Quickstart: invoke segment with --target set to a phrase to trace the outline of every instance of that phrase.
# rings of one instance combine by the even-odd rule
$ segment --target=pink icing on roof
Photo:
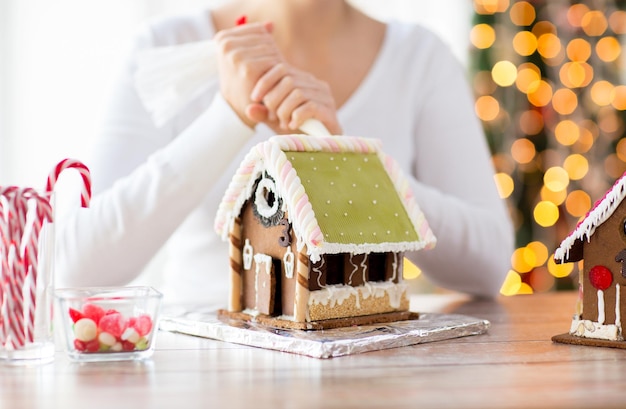
[[[573,248],[582,245],[584,238],[588,241],[595,231],[596,227],[605,222],[614,212],[626,195],[626,173],[623,174],[605,194],[602,198],[595,202],[592,208],[581,221],[579,221],[575,229],[562,241],[560,245],[555,251],[555,260],[563,262],[578,260],[569,260],[569,253]]]
[[[411,192],[408,182],[393,159],[382,153],[380,141],[375,139],[339,136],[324,137],[299,135],[272,136],[268,141],[260,143],[249,152],[234,175],[219,207],[215,223],[216,232],[226,239],[233,221],[250,195],[254,180],[261,171],[266,171],[275,178],[280,195],[284,198],[289,212],[292,216],[293,231],[298,238],[299,247],[306,245],[309,255],[314,261],[325,252],[325,242],[310,201],[295,170],[284,153],[289,151],[306,152],[353,152],[366,154],[373,153],[378,155],[395,187],[416,230],[420,235],[420,242],[397,244],[399,251],[403,249],[410,250],[433,247],[436,240]]]

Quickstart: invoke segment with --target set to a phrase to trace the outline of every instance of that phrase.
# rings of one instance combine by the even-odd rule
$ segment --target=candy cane
[[[24,313],[24,293],[26,278],[26,274],[28,269],[27,262],[23,256],[23,243],[27,229],[28,197],[34,190],[30,188],[13,190],[10,202],[9,215],[9,228],[11,236],[11,243],[9,249],[9,255],[10,287],[8,302],[9,300],[9,314],[12,318],[9,323],[11,339],[10,345],[14,348],[19,348],[24,346],[26,339],[26,325]]]
[[[26,244],[24,247],[23,258],[26,268],[26,281],[28,285],[29,294],[28,315],[26,330],[27,341],[34,342],[34,331],[35,313],[37,290],[39,235],[46,221],[52,222],[52,211],[50,203],[47,197],[43,197],[37,194],[33,190],[32,197],[35,201],[35,217],[32,223],[28,237],[22,239]]]
[[[7,297],[9,292],[9,280],[10,274],[8,262],[8,252],[10,241],[8,230],[9,206],[7,198],[0,191],[0,278],[0,346],[4,346],[7,341],[9,320],[8,313]]]
[[[44,193],[40,194],[32,188],[0,187],[0,346],[7,348],[18,349],[24,346],[26,342],[34,342],[34,327],[37,297],[39,235],[46,222],[53,222],[53,213],[50,198],[60,175],[65,169],[72,168],[76,169],[82,177],[81,206],[88,207],[91,197],[91,178],[88,168],[82,163],[73,159],[65,159],[57,164],[49,174]],[[30,214],[29,204],[34,205]]]
[[[26,340],[34,342],[34,323],[35,315],[38,248],[39,234],[44,222],[52,220],[52,210],[47,195],[41,196],[32,188],[21,189],[14,187],[0,188],[0,209],[2,210],[0,222],[0,255],[1,259],[0,290],[0,344],[14,349],[22,347]],[[25,291],[29,293],[28,316],[25,315]],[[34,212],[28,217],[29,203],[33,199],[35,206]]]
[[[72,168],[76,169],[81,175],[83,182],[83,187],[81,193],[81,207],[88,207],[91,197],[91,178],[89,170],[83,163],[77,160],[67,158],[58,163],[50,173],[48,177],[45,190],[49,193],[53,191],[56,183],[60,175],[65,169]]]

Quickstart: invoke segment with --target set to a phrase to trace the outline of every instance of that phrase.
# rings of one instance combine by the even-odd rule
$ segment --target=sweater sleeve
[[[93,159],[87,162],[93,176],[94,195],[89,209],[78,209],[66,212],[57,224],[56,268],[59,285],[118,285],[127,283],[136,277],[192,210],[200,204],[206,194],[254,132],[241,121],[219,93],[207,100],[207,107],[178,134],[173,123],[157,129],[139,100],[133,85],[134,50],[115,85],[100,135],[96,139]],[[137,49],[145,45],[151,40],[148,32],[139,37]]]
[[[415,195],[438,240],[435,249],[416,253],[411,256],[433,282],[443,287],[480,296],[493,296],[497,294],[509,269],[514,237],[512,225],[505,202],[498,196],[493,177],[494,171],[483,131],[473,109],[473,99],[461,66],[442,43],[433,54],[426,77],[432,80],[419,84],[421,100],[415,105],[418,109],[414,140],[415,152],[413,169],[415,177],[412,183]]]

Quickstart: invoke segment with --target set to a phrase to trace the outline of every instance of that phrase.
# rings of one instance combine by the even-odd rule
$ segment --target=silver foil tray
[[[180,333],[250,346],[304,355],[316,358],[328,358],[444,340],[486,333],[491,323],[486,320],[458,314],[420,313],[419,319],[372,325],[367,325],[315,331],[280,329],[264,326],[257,323],[230,319],[228,323],[218,320],[216,310],[195,309],[162,315],[159,326],[161,330]]]

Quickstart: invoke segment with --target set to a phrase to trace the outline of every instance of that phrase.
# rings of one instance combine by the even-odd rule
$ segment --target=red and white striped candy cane
[[[52,212],[48,198],[48,194],[40,195],[33,188],[0,187],[0,255],[1,259],[0,290],[0,344],[15,349],[22,347],[26,341],[34,342],[34,328],[38,258],[37,254],[38,250],[39,234],[44,222],[52,220]],[[29,200],[35,205],[33,212],[29,214]],[[27,301],[25,291],[29,296]],[[25,305],[29,307],[25,312]]]
[[[26,337],[29,342],[34,342],[34,336],[35,311],[37,300],[37,282],[39,262],[38,249],[39,251],[39,235],[45,222],[52,222],[52,211],[48,195],[45,197],[32,190],[30,199],[34,200],[35,204],[35,215],[28,236],[21,239],[26,243],[23,247],[23,259],[26,270],[26,282],[29,294],[28,313],[26,324]]]
[[[7,299],[9,294],[10,272],[8,261],[8,256],[10,243],[9,228],[9,202],[6,196],[0,191],[0,346],[4,346],[7,340],[9,329],[8,331],[9,319]],[[3,189],[3,191],[8,191],[8,189]]]
[[[66,169],[73,168],[79,172],[83,180],[83,184],[81,194],[81,207],[88,207],[91,199],[91,176],[88,167],[81,162],[75,159],[67,158],[58,163],[49,174],[47,181],[45,191],[51,193],[54,189],[55,185],[61,173]]]
[[[26,260],[23,258],[22,251],[24,237],[27,230],[28,197],[33,189],[26,188],[13,190],[10,194],[9,199],[9,226],[10,240],[8,260],[9,272],[9,292],[7,300],[8,302],[9,324],[9,335],[10,345],[15,349],[25,346],[26,336],[26,326],[24,304],[24,293],[27,268]]]

